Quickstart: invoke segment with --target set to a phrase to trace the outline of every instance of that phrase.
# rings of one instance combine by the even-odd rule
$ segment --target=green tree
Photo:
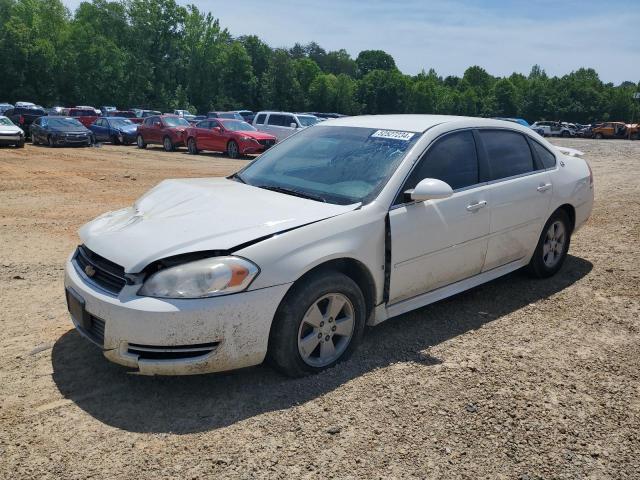
[[[233,42],[224,52],[221,59],[220,82],[220,92],[218,96],[218,108],[225,109],[242,108],[253,107],[254,93],[257,86],[257,81],[253,73],[251,60],[244,47],[240,42]]]
[[[383,70],[387,71],[396,70],[396,66],[395,61],[391,55],[381,50],[365,50],[360,52],[356,59],[356,63],[359,75],[362,77],[375,70]]]
[[[270,65],[261,82],[263,99],[263,104],[269,106],[268,108],[297,111],[304,108],[304,100],[301,87],[297,79],[293,62],[287,52],[279,49],[274,52]]]
[[[509,79],[504,78],[499,80],[495,83],[493,95],[495,104],[494,105],[494,113],[496,116],[507,117],[514,117],[518,115],[518,107],[517,100],[518,100],[516,88]]]
[[[357,91],[357,97],[362,106],[364,113],[378,114],[399,113],[403,113],[407,111],[410,80],[406,77],[396,70],[373,70],[364,76],[359,83]]]

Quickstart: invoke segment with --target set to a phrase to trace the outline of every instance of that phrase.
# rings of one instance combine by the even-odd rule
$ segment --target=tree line
[[[96,0],[81,3],[72,13],[58,0],[0,0],[0,101],[28,100],[44,105],[116,105],[120,107],[143,107],[164,110],[184,108],[200,112],[245,108],[253,110],[268,109],[335,112],[347,114],[424,113],[482,116],[524,117],[530,121],[544,119],[588,123],[595,121],[639,119],[632,95],[640,89],[640,83],[628,81],[618,85],[602,82],[594,69],[582,68],[561,77],[548,76],[540,66],[534,66],[528,74],[514,73],[507,77],[494,77],[478,65],[469,67],[462,76],[441,76],[433,69],[411,76],[400,72],[392,56],[381,50],[362,51],[355,59],[345,50],[327,51],[316,43],[296,44],[289,48],[272,48],[255,35],[235,37],[210,13],[202,12],[193,5],[184,7],[171,0]]]

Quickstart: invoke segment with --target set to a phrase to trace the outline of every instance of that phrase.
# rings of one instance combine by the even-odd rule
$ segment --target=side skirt
[[[376,325],[388,319],[405,313],[425,306],[483,284],[512,272],[524,266],[528,263],[528,257],[507,264],[440,288],[411,298],[388,305],[383,304],[376,307],[375,311],[375,315],[370,318],[369,325]]]

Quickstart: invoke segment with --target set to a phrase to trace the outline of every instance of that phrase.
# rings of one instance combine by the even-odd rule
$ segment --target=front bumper
[[[56,136],[52,136],[54,145],[63,146],[89,146],[93,143],[91,136],[77,136],[79,137],[71,136],[66,136],[58,135]]]
[[[142,297],[136,295],[139,285],[126,285],[117,297],[106,292],[90,283],[84,273],[79,272],[70,258],[67,262],[65,274],[65,287],[72,290],[84,300],[86,312],[102,322],[98,331],[104,340],[80,327],[78,320],[72,317],[73,324],[81,334],[98,345],[109,360],[128,367],[137,368],[141,374],[156,375],[176,375],[208,373],[236,369],[259,364],[264,360],[267,350],[270,327],[277,308],[291,284],[282,285],[225,296],[201,299],[179,300]]]
[[[14,134],[0,134],[0,145],[12,145],[21,141],[22,141],[24,137],[21,134],[18,133]]]

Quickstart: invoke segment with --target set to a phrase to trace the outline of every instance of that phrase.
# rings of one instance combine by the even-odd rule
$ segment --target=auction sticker
[[[379,138],[392,139],[404,141],[408,141],[416,134],[412,132],[401,131],[387,130],[378,130],[370,136],[373,138]]]

